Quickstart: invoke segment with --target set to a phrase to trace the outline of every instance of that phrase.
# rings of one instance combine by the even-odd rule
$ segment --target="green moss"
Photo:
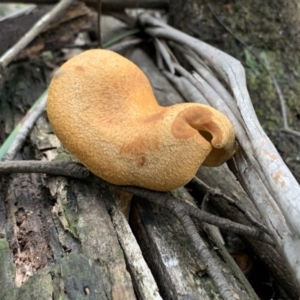
[[[53,292],[52,279],[50,273],[49,274],[50,269],[49,268],[45,268],[40,270],[31,277],[20,287],[17,300],[18,299],[27,300],[37,299],[42,300],[47,300],[52,299]]]
[[[98,262],[91,260],[87,257],[81,254],[72,253],[66,257],[52,269],[53,299],[75,299],[79,300],[84,299],[107,299],[102,281],[101,268]]]
[[[15,266],[12,260],[11,253],[8,242],[5,238],[1,239],[0,240],[0,294],[0,299],[3,300],[11,300],[16,299],[17,289],[15,286],[14,280],[15,276]]]

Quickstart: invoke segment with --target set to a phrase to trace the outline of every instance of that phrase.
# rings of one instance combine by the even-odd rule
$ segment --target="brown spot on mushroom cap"
[[[215,109],[205,105],[188,103],[174,105],[170,107],[161,107],[157,103],[148,79],[138,67],[124,57],[107,50],[89,50],[71,59],[60,68],[50,85],[47,108],[49,119],[55,132],[65,147],[94,173],[104,179],[112,183],[122,185],[134,185],[161,191],[171,190],[183,185],[190,181],[202,163],[209,165],[219,165],[229,158],[235,150],[235,141],[233,128],[227,118]]]
[[[143,156],[142,155],[139,159],[139,166],[141,167],[145,166],[146,162],[146,158]]]
[[[77,65],[79,66],[75,66],[75,71],[82,72],[86,71],[85,70],[83,66]]]

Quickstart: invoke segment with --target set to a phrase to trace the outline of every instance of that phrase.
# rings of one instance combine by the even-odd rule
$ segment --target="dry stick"
[[[21,148],[29,133],[33,127],[36,121],[43,112],[45,108],[48,94],[46,91],[41,97],[43,97],[40,102],[33,110],[30,114],[25,116],[21,122],[22,124],[21,128],[7,152],[3,158],[3,160],[13,160],[16,155]]]
[[[139,38],[131,38],[131,39],[123,41],[122,41],[111,46],[107,47],[107,49],[117,52],[119,52],[124,49],[130,47],[137,45],[143,42],[143,40]]]
[[[288,127],[289,128],[285,128],[285,127],[280,130],[283,132],[284,132],[295,135],[299,137],[300,137],[300,132],[298,131],[293,130]]]
[[[209,105],[207,101],[203,95],[199,91],[187,78],[183,77],[179,77],[167,71],[163,70],[162,71],[162,72],[177,90],[183,97],[186,101],[200,103]]]
[[[146,199],[156,204],[157,205],[162,206],[171,210],[174,211],[174,207],[184,212],[190,216],[202,222],[212,224],[219,227],[223,229],[232,231],[238,234],[241,234],[264,242],[269,244],[273,244],[272,239],[266,234],[262,232],[256,228],[237,223],[225,218],[219,217],[211,214],[203,210],[195,209],[195,207],[185,203],[180,202],[166,193],[157,192],[135,187],[124,187],[120,186],[121,189]]]
[[[125,40],[114,44],[108,47],[105,47],[105,49],[107,49],[111,50],[115,52],[119,52],[125,48],[131,47],[141,43],[143,42],[143,40],[139,38],[129,38]],[[80,49],[85,50],[93,48],[95,48],[98,46],[98,42],[96,41],[97,42],[92,42],[87,44],[75,45],[76,44],[65,46],[64,47],[64,48],[71,49]]]
[[[300,289],[300,263],[297,249],[300,249],[300,208],[298,204],[300,196],[300,189],[299,185],[287,167],[282,160],[276,149],[262,129],[258,121],[253,108],[246,86],[245,72],[240,62],[227,54],[203,42],[173,28],[147,14],[143,14],[139,16],[140,24],[146,27],[145,31],[152,36],[169,39],[185,45],[189,47],[205,60],[230,86],[242,118],[247,129],[247,136],[238,136],[239,143],[246,150],[243,158],[245,165],[238,164],[239,171],[243,180],[241,182],[263,217],[274,237]],[[243,175],[250,171],[251,181]],[[247,148],[248,144],[250,147],[248,153]],[[259,195],[256,194],[258,189]]]
[[[156,39],[154,39],[155,52],[156,64],[159,70],[163,70],[164,68],[162,53],[160,52],[159,48],[156,44]]]
[[[31,42],[35,38],[56,18],[60,15],[64,13],[67,8],[73,3],[73,0],[61,0],[51,11],[46,14],[36,23],[34,25],[13,47],[9,49],[4,53],[0,59],[0,65],[4,70],[10,62]]]
[[[232,96],[224,87],[217,78],[202,65],[200,64],[194,59],[188,55],[184,55],[187,59],[195,69],[195,70],[211,87],[223,100],[234,114],[236,115],[236,117],[240,122],[242,125],[242,122],[240,114],[235,104]]]
[[[215,93],[219,95],[218,97],[222,98],[222,106],[224,101],[226,104],[238,119],[240,120],[240,114],[235,104],[234,103],[232,95],[226,89],[215,76],[205,63],[196,53],[189,48],[183,46],[171,41],[170,44],[179,50],[191,65],[194,69],[210,86],[214,91]],[[186,76],[187,70],[182,76]],[[178,69],[179,73],[182,72]]]
[[[171,61],[170,53],[168,52],[166,48],[160,40],[155,38],[154,40],[154,44],[156,48],[157,52],[158,52],[162,55],[158,57],[162,57],[164,59],[167,66],[169,70],[173,75],[175,72],[173,65]]]
[[[105,197],[105,202],[109,212],[121,246],[124,251],[127,263],[127,267],[129,270],[135,281],[136,292],[137,292],[141,299],[145,299],[162,300],[156,283],[151,272],[144,259],[140,248],[135,237],[132,232],[128,223],[124,215],[114,200],[109,197]]]
[[[157,49],[158,50],[156,51],[160,53],[162,58],[164,59],[167,66],[170,72],[170,73],[174,75],[175,73],[174,67],[172,62],[179,64],[179,63],[176,57],[171,50],[168,45],[165,41],[157,38],[154,38],[154,44]]]
[[[213,280],[219,290],[221,297],[225,300],[230,299],[234,299],[236,298],[230,287],[230,285],[220,270],[220,265],[216,261],[208,249],[205,243],[200,236],[195,226],[190,217],[186,215],[184,211],[177,211],[176,214],[178,218],[181,222],[186,232],[192,241],[202,261],[205,265],[207,269],[207,272]]]
[[[214,106],[228,116],[229,114],[229,109],[233,113],[234,119],[231,118],[231,122],[236,125],[236,118],[239,122],[240,126],[236,126],[239,127],[244,125],[241,119],[240,113],[235,104],[232,96],[227,90],[214,75],[212,72],[207,69],[208,68],[192,50],[188,48],[178,44],[174,42],[169,42],[172,46],[180,50],[181,52],[188,61],[195,69],[198,73],[198,74],[194,72],[195,79],[193,79],[189,72],[179,65],[180,64],[175,65],[177,71],[191,81],[199,91],[206,98],[206,101],[200,103],[206,104],[208,101],[211,106]],[[225,103],[227,108],[224,107],[224,101]]]
[[[27,5],[23,8],[19,9],[8,14],[0,17],[0,23],[4,21],[4,20],[17,18],[18,17],[22,15],[31,13],[36,7],[36,5],[32,4],[34,5]],[[0,2],[1,4],[1,0]]]
[[[213,188],[208,185],[197,177],[194,177],[192,181],[194,183],[199,187],[206,190],[208,194],[212,195],[213,196],[218,196],[224,199],[229,203],[233,205],[242,213],[243,213],[252,224],[254,226],[258,228],[268,234],[269,234],[269,232],[267,228],[259,221],[249,212],[244,210],[242,206],[236,201],[232,198],[225,194],[221,192],[221,190],[217,188]]]
[[[140,197],[145,198],[158,205],[163,205],[163,206],[171,209],[175,205],[186,211],[188,214],[203,222],[215,225],[221,228],[256,239],[269,244],[273,244],[273,242],[269,236],[256,228],[237,223],[225,218],[219,217],[198,209],[190,205],[179,202],[166,193],[151,191],[143,188],[122,186],[116,186],[117,187],[123,190],[134,194]],[[51,175],[74,177],[75,178],[82,179],[98,183],[103,182],[110,185],[115,186],[115,185],[108,183],[101,179],[93,175],[82,165],[76,162],[42,161],[6,161],[4,162],[0,162],[0,175],[4,175],[14,173],[43,173]]]
[[[50,161],[33,161],[27,160],[29,161],[10,161],[0,162],[0,175],[7,175],[15,173],[44,173],[50,175],[62,176],[66,176],[75,178],[80,179],[86,179],[90,176],[90,172],[82,165],[80,163],[72,162]]]

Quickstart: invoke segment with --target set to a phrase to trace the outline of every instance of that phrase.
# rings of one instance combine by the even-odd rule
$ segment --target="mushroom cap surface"
[[[235,135],[231,124],[227,117],[215,109],[206,105],[191,103],[182,103],[167,107],[162,107],[158,105],[147,77],[135,64],[120,55],[108,50],[88,50],[74,57],[62,65],[55,74],[50,84],[47,105],[47,111],[49,119],[55,133],[67,150],[76,157],[91,171],[108,182],[119,185],[132,185],[159,191],[167,191],[180,187],[191,180],[201,165],[217,166],[223,163],[231,157],[235,150]]]

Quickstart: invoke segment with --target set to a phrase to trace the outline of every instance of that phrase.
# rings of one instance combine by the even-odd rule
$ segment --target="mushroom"
[[[61,66],[55,74],[50,85],[47,106],[47,112],[54,131],[67,150],[76,157],[92,172],[106,181],[118,185],[132,185],[159,191],[168,191],[179,187],[189,182],[202,164],[208,166],[217,166],[223,163],[231,157],[235,150],[235,136],[233,128],[227,117],[215,109],[206,105],[191,103],[183,103],[165,107],[158,105],[147,77],[135,64],[120,55],[108,50],[89,50],[74,57]]]

